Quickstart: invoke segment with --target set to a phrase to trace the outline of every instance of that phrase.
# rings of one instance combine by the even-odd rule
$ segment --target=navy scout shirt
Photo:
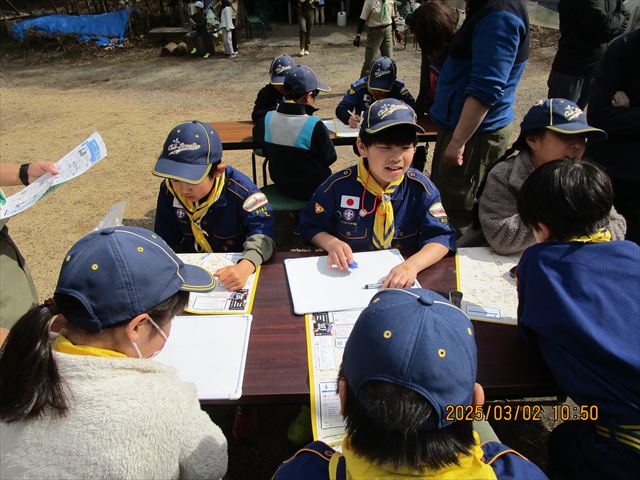
[[[248,237],[261,234],[274,239],[274,225],[272,209],[265,196],[249,178],[234,168],[227,166],[225,171],[226,177],[226,184],[219,198],[209,209],[202,219],[201,226],[208,234],[207,239],[214,252],[236,252],[243,251],[243,245]],[[189,219],[179,201],[168,190],[164,181],[159,191],[154,229],[172,249],[179,253],[193,253],[197,251]]]
[[[320,232],[326,232],[346,242],[354,251],[373,250],[372,236],[375,217],[374,202],[375,196],[368,192],[357,179],[357,164],[331,176],[320,185],[300,215],[299,229],[303,237],[308,241]],[[410,250],[418,250],[428,243],[439,243],[455,251],[455,233],[449,225],[437,188],[425,175],[411,167],[391,197],[394,213],[394,224],[395,232],[392,247]],[[362,209],[372,213],[361,216]]]

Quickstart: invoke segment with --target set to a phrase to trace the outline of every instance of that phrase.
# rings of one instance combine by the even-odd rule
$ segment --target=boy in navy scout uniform
[[[418,252],[390,271],[383,283],[383,287],[411,287],[419,272],[437,262],[451,250],[455,250],[455,233],[449,226],[437,189],[423,173],[409,167],[414,154],[417,139],[416,132],[423,130],[416,122],[416,115],[410,107],[398,99],[386,99],[374,102],[365,114],[357,144],[361,157],[357,164],[331,176],[319,186],[311,200],[300,213],[299,231],[306,240],[328,252],[328,264],[330,268],[334,265],[344,271],[353,260],[353,251],[399,248]]]
[[[222,163],[222,144],[216,131],[208,124],[192,120],[176,126],[168,136],[162,152],[153,169],[153,174],[164,178],[158,196],[154,230],[178,253],[211,252],[243,252],[243,257],[236,265],[224,267],[215,272],[222,284],[230,290],[237,290],[244,287],[248,278],[258,266],[270,258],[275,248],[272,209],[265,195],[241,172]]]
[[[538,347],[559,385],[578,405],[577,409],[569,408],[568,416],[573,419],[556,427],[550,438],[550,472],[561,478],[599,479],[608,478],[624,479],[637,478],[640,471],[640,247],[631,241],[610,241],[611,236],[605,227],[614,200],[610,178],[595,165],[584,161],[557,160],[538,167],[523,184],[518,201],[519,214],[523,222],[532,228],[538,244],[525,250],[518,268],[519,328],[524,337]]]
[[[345,346],[338,382],[341,411],[346,423],[346,433],[340,454],[321,441],[309,444],[280,466],[274,476],[276,480],[299,479],[311,480],[322,479],[494,479],[534,480],[547,478],[538,467],[508,447],[496,441],[481,442],[472,420],[449,418],[446,412],[459,405],[470,409],[481,408],[484,401],[484,390],[476,382],[477,356],[472,323],[463,312],[432,291],[421,289],[388,289],[378,293],[357,320]]]
[[[267,112],[266,116],[254,126],[253,137],[257,147],[261,148],[269,160],[269,174],[277,189],[286,196],[301,200],[308,200],[319,184],[331,174],[330,166],[336,161],[337,156],[327,128],[319,118],[313,116],[315,99],[320,91],[330,91],[330,87],[320,82],[312,69],[305,65],[296,65],[287,72],[284,79],[285,102],[280,104],[276,110]]]
[[[364,112],[373,102],[385,98],[393,98],[401,100],[413,108],[415,107],[415,100],[406,87],[403,81],[396,79],[397,71],[395,62],[390,57],[380,57],[372,63],[369,75],[361,78],[352,85],[336,108],[336,117],[352,128],[357,128]]]
[[[260,90],[257,95],[252,113],[252,120],[255,124],[262,119],[268,111],[275,110],[280,103],[284,102],[284,77],[289,70],[296,65],[295,61],[288,55],[281,55],[276,57],[272,62],[269,71],[272,80]]]

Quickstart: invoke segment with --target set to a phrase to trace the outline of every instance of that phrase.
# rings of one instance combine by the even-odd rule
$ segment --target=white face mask
[[[157,330],[164,340],[165,344],[168,340],[168,338],[164,331],[160,328],[156,322],[149,316],[148,320],[155,329]],[[139,347],[135,341],[131,341],[132,345],[138,356],[138,358],[144,358]],[[158,355],[161,352],[158,350],[153,353],[146,358],[152,358]]]

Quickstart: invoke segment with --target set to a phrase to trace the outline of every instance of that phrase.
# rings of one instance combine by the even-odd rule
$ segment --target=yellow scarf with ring
[[[382,188],[372,176],[364,163],[364,159],[360,158],[357,165],[358,181],[363,185],[364,189],[376,197],[380,202],[375,212],[372,241],[374,248],[379,250],[390,248],[394,235],[394,214],[391,199],[392,195],[404,179],[404,175],[399,179],[389,183],[386,188]],[[364,206],[364,194],[361,200],[361,216],[368,214]]]
[[[208,211],[209,208],[218,200],[225,185],[225,171],[220,175],[215,177],[213,187],[207,198],[196,206],[194,203],[182,197],[173,187],[170,180],[166,178],[165,182],[168,190],[180,203],[184,209],[186,214],[190,221],[191,228],[196,242],[204,253],[212,253],[212,248],[207,239],[208,234],[201,226],[201,221]]]

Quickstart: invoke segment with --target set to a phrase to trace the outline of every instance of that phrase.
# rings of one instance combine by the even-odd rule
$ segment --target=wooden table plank
[[[242,399],[233,402],[217,401],[210,403],[260,404],[309,402],[307,355],[304,317],[295,315],[283,262],[285,258],[297,258],[314,254],[293,252],[277,252],[272,260],[262,266],[253,308],[253,321],[244,379]],[[478,349],[478,382],[483,385],[487,400],[558,395],[558,390],[540,355],[528,349],[521,341],[516,327],[474,321],[475,332]],[[452,254],[421,273],[418,278],[422,286],[447,296],[449,291],[455,288],[455,258]]]
[[[210,125],[218,132],[225,151],[234,150],[238,150],[253,149],[254,145],[252,133],[253,122],[248,120],[241,121],[229,121],[211,122]],[[417,122],[425,129],[425,133],[418,135],[418,142],[432,142],[436,140],[437,130],[435,124],[426,118],[420,117]],[[353,137],[336,137],[334,133],[330,132],[330,136],[334,144],[337,146],[354,145],[356,139]]]

